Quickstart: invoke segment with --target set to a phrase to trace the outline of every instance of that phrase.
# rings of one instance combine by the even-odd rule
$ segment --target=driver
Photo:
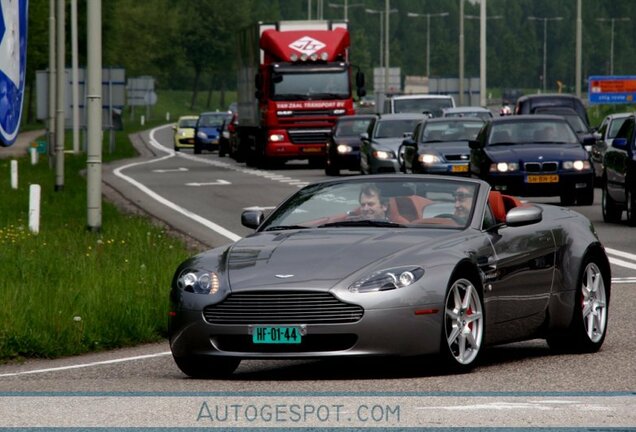
[[[386,220],[387,205],[386,200],[382,198],[380,191],[375,185],[366,185],[362,187],[359,197],[360,211],[360,216],[366,219],[377,220]]]

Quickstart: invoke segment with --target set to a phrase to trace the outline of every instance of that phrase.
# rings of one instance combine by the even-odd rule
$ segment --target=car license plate
[[[319,147],[304,147],[300,150],[305,153],[318,153],[322,152],[322,149]]]
[[[452,165],[451,168],[451,172],[468,172],[468,165]]]
[[[253,343],[258,344],[299,344],[301,341],[301,330],[297,327],[284,327],[277,326],[273,327],[254,327],[252,334]]]
[[[559,181],[559,175],[553,174],[555,175],[528,175],[526,179],[527,183],[558,183]]]

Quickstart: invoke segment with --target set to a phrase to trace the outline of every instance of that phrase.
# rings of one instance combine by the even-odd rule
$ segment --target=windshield
[[[393,119],[389,120],[379,120],[376,124],[373,138],[403,138],[405,133],[412,133],[415,127],[422,119]]]
[[[258,230],[263,231],[276,231],[289,229],[340,227],[411,227],[460,228],[468,225],[474,209],[479,185],[472,181],[455,179],[451,180],[408,178],[410,179],[349,180],[321,183],[303,188],[278,208]]]
[[[195,118],[191,119],[180,119],[178,127],[181,128],[192,128],[196,127],[197,119]]]
[[[329,99],[346,99],[350,97],[350,93],[349,76],[347,70],[332,70],[334,71],[309,72],[311,71],[290,73],[284,72],[277,72],[275,81],[281,80],[273,83],[272,94],[271,96],[272,100],[306,100]]]
[[[441,117],[443,113],[443,108],[449,108],[453,106],[452,100],[449,98],[416,98],[412,99],[394,99],[394,113],[429,113],[436,117]]]
[[[367,132],[368,127],[371,121],[371,118],[367,118],[363,119],[341,119],[338,123],[335,131],[334,136],[339,137],[356,137],[365,132]]]
[[[222,126],[225,120],[230,118],[230,115],[224,114],[215,114],[213,115],[202,115],[199,119],[197,124],[201,127],[218,127]]]
[[[611,122],[609,130],[607,134],[607,138],[611,138],[611,139],[615,138],[619,130],[627,118],[627,117],[623,118],[619,118],[615,119]]]
[[[557,143],[568,144],[579,143],[577,136],[569,125],[563,121],[547,120],[531,121],[525,121],[494,123],[489,133],[489,137],[488,141],[489,145],[498,144]]]
[[[421,142],[446,142],[467,141],[476,139],[477,135],[485,122],[468,121],[464,122],[454,122],[430,122],[426,124],[421,137]]]

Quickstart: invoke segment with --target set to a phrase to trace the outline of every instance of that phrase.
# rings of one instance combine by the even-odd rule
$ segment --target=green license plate
[[[302,335],[299,327],[283,327],[279,326],[271,327],[253,327],[252,339],[254,344],[300,344]]]

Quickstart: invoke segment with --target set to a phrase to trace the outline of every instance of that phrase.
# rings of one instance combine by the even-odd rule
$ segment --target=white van
[[[398,95],[392,96],[386,99],[384,105],[384,113],[422,113],[430,115],[432,117],[441,117],[444,108],[455,108],[455,102],[452,96],[448,95],[426,94],[412,94],[408,95]]]

